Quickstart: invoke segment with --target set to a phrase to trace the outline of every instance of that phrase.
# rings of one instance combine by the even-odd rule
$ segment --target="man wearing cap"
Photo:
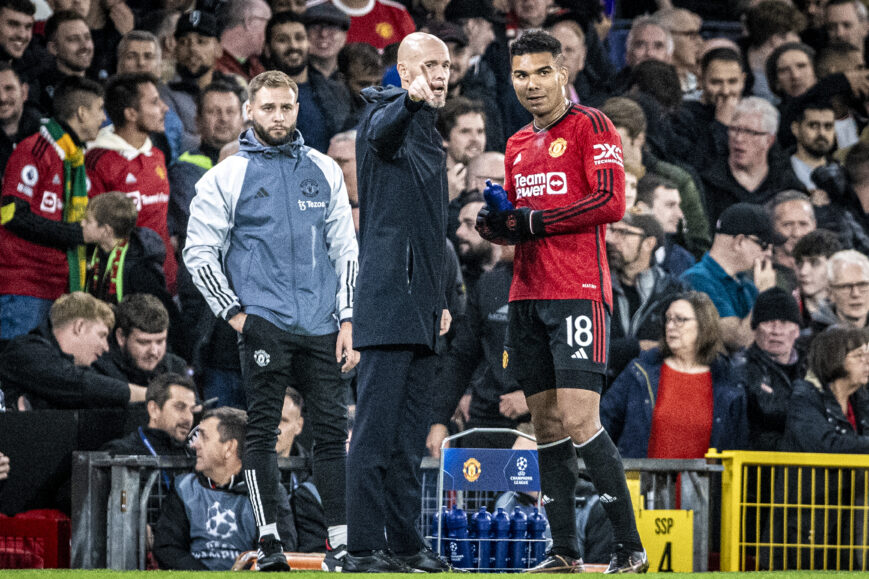
[[[328,150],[330,138],[347,128],[351,102],[350,96],[343,85],[313,71],[308,64],[309,52],[309,42],[306,30],[306,17],[287,11],[274,15],[266,27],[266,43],[264,51],[264,61],[269,70],[279,70],[287,74],[298,86],[298,103],[304,113],[297,119],[297,127],[304,136],[306,145],[324,153]]]
[[[308,11],[320,5],[330,3],[350,17],[350,26],[347,33],[347,43],[362,42],[372,45],[380,51],[392,44],[399,42],[406,36],[416,30],[414,22],[407,9],[399,2],[392,0],[310,0],[308,4]]]
[[[350,17],[331,3],[327,2],[308,7],[304,13],[309,43],[309,63],[311,68],[326,77],[337,81],[338,67],[337,61],[339,52],[347,44],[347,35],[350,25]]]
[[[805,354],[794,347],[800,331],[800,310],[794,297],[781,288],[774,287],[759,294],[751,315],[751,327],[754,333],[754,342],[736,362],[739,382],[746,391],[748,400],[747,410],[750,433],[750,449],[762,451],[776,451],[783,436],[788,405],[794,381],[804,378],[806,370]]]
[[[164,101],[170,109],[176,112],[183,122],[185,131],[198,136],[197,109],[197,97],[202,89],[213,82],[224,82],[242,92],[237,76],[223,73],[215,69],[215,65],[222,51],[218,38],[218,28],[217,19],[211,14],[204,11],[197,10],[180,15],[174,34],[176,40],[175,49],[176,70],[177,74],[164,93]],[[187,142],[182,150],[195,148],[195,144]]]
[[[691,288],[708,294],[718,310],[723,340],[728,349],[737,350],[749,346],[754,338],[749,316],[759,291],[765,291],[775,285],[775,272],[772,265],[770,249],[775,237],[768,215],[762,207],[747,203],[737,203],[724,211],[718,220],[712,246],[699,262],[684,272],[681,277]],[[753,271],[753,282],[747,273]]]

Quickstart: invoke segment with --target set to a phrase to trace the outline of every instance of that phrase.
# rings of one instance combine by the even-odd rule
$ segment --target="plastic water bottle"
[[[432,539],[431,544],[433,550],[437,550],[437,544],[439,536],[441,536],[441,531],[443,531],[443,535],[441,538],[441,542],[439,554],[443,556],[446,554],[447,525],[447,508],[443,506],[440,513],[436,512],[432,518],[431,535]]]
[[[491,539],[493,518],[484,505],[473,517],[472,526],[478,539],[477,543],[477,557],[476,568],[482,572],[485,572],[492,567],[491,556]]]
[[[449,535],[452,540],[450,546],[450,559],[453,566],[466,569],[472,567],[472,558],[468,533],[468,521],[465,512],[457,506],[454,505],[448,516]]]
[[[509,539],[510,527],[510,518],[502,507],[498,507],[493,519],[493,524],[494,530],[493,534],[494,540],[494,569],[499,570],[503,570],[508,568]]]
[[[521,507],[516,506],[510,518],[511,558],[510,564],[512,568],[522,569],[527,568],[528,558],[526,537],[528,524],[527,517]]]
[[[532,513],[528,518],[528,537],[530,540],[530,546],[532,563],[535,565],[541,562],[545,555],[545,542],[543,539],[547,523],[546,518],[540,513],[538,508],[534,508]]]

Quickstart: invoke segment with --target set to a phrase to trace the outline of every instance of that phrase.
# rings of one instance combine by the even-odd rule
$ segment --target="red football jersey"
[[[166,258],[164,262],[164,270],[169,291],[174,294],[176,285],[177,263],[168,230],[167,219],[170,188],[163,153],[153,146],[148,153],[140,153],[130,160],[115,150],[100,148],[91,149],[86,154],[85,163],[91,186],[89,193],[90,197],[110,191],[119,191],[134,199],[139,212],[137,226],[150,228],[159,234],[163,240],[166,248]]]
[[[2,183],[2,205],[8,205],[8,197],[16,197],[29,202],[31,213],[42,218],[59,222],[63,220],[64,180],[63,162],[51,142],[39,132],[21,141],[14,150],[7,163]],[[69,290],[69,267],[66,253],[61,250],[29,242],[0,226],[0,293],[35,297],[54,301]]]
[[[561,119],[546,130],[538,131],[531,124],[516,133],[508,141],[505,159],[505,188],[513,205],[542,211],[542,220],[546,235],[517,245],[510,301],[529,299],[585,299],[604,302],[611,307],[611,284],[606,256],[605,224],[621,220],[625,211],[625,181],[620,137],[609,119],[598,110],[573,104]]]
[[[340,1],[333,3],[341,10],[351,17],[351,24],[347,34],[346,43],[361,42],[369,44],[380,50],[391,44],[399,42],[406,36],[415,31],[415,25],[412,18],[404,5],[396,1],[388,0],[371,0],[369,5],[360,9],[352,9],[343,5]],[[309,7],[322,2],[307,2]]]

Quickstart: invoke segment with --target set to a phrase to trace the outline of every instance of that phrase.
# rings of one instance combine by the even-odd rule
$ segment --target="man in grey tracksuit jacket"
[[[278,476],[275,447],[285,388],[291,385],[303,393],[314,435],[314,481],[321,494],[329,530],[345,525],[345,443],[347,433],[345,389],[341,381],[338,357],[356,354],[348,348],[358,259],[358,248],[341,168],[328,157],[304,145],[301,134],[292,127],[293,138],[281,145],[266,145],[253,128],[240,135],[240,151],[209,170],[196,185],[196,195],[191,204],[184,260],[193,280],[215,314],[229,321],[244,313],[240,337],[242,370],[248,404],[248,426],[244,457],[244,471],[262,540],[274,529]]]

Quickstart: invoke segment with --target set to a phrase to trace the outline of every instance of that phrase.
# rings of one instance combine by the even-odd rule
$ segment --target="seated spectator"
[[[673,123],[674,131],[680,136],[694,143],[694,151],[685,161],[698,170],[702,170],[710,162],[727,154],[727,128],[731,123],[734,110],[742,97],[745,86],[746,78],[740,54],[735,50],[725,47],[708,50],[701,60],[700,85],[701,91],[699,100],[686,100],[674,118]]]
[[[160,516],[154,528],[154,541],[153,552],[161,569],[184,570],[229,570],[240,553],[256,548],[258,532],[242,469],[241,457],[245,439],[247,414],[243,411],[231,408],[219,408],[205,411],[192,444],[196,454],[195,472],[176,478],[173,491],[163,503]],[[278,530],[286,549],[291,551],[296,549],[296,536],[286,493],[279,484],[278,510]]]
[[[797,242],[808,233],[815,230],[817,226],[814,210],[809,197],[801,191],[786,190],[779,193],[768,203],[767,208],[771,216],[773,229],[777,238],[773,248],[773,264],[776,271],[777,285],[790,292],[796,289],[797,283],[795,272],[796,265],[793,256],[793,250]]]
[[[20,76],[8,62],[0,62],[0,100],[3,104],[0,110],[0,175],[4,171],[7,163],[16,145],[39,130],[41,114],[37,107],[27,99],[30,85],[21,80]]]
[[[222,20],[218,21],[222,54],[216,62],[216,69],[223,73],[240,76],[246,83],[266,69],[260,60],[265,42],[265,28],[272,15],[272,11],[265,0],[228,0],[221,10]]]
[[[297,117],[297,128],[304,136],[305,144],[325,154],[330,140],[336,134],[350,127],[348,120],[350,105],[350,95],[342,84],[317,73],[312,73],[309,64],[309,44],[304,17],[286,11],[273,16],[266,27],[266,42],[264,52],[264,61],[270,70],[279,70],[291,77],[298,87],[298,105],[303,113]]]
[[[459,239],[456,234],[459,223],[459,212],[466,202],[467,197],[475,197],[485,189],[487,179],[494,184],[503,185],[505,177],[504,155],[498,152],[488,151],[480,154],[470,160],[464,173],[465,177],[464,187],[460,194],[455,199],[451,200],[448,206],[447,233],[448,238],[458,250]]]
[[[355,125],[359,121],[366,104],[361,96],[361,92],[364,88],[380,85],[384,72],[381,57],[375,48],[365,43],[352,43],[343,47],[337,57],[337,64],[339,77],[345,85],[351,96],[352,102],[351,113],[349,122]]]
[[[701,255],[709,246],[711,242],[708,219],[697,183],[690,173],[675,165],[659,159],[645,147],[646,137],[647,117],[641,106],[631,99],[620,97],[607,99],[600,111],[610,118],[621,137],[626,172],[631,172],[639,179],[648,173],[672,182],[679,190],[680,198],[680,208],[684,215],[688,246],[695,255]]]
[[[100,374],[91,367],[101,354],[108,350],[107,339],[116,317],[108,305],[83,292],[75,292],[59,297],[51,307],[48,320],[32,332],[12,339],[0,355],[0,381],[3,385],[7,408],[14,409],[23,406],[34,409],[126,407],[127,403],[144,401],[146,389],[142,386]]]
[[[152,229],[135,226],[138,214],[134,200],[119,192],[110,192],[96,197],[89,202],[82,225],[86,237],[95,241],[95,247],[89,260],[85,288],[89,293],[106,302],[116,304],[124,300],[125,295],[141,293],[154,295],[168,308],[176,309],[168,292],[162,266],[165,256],[165,248],[161,239]]]
[[[47,113],[53,111],[53,101],[57,86],[66,78],[71,76],[84,77],[94,58],[94,46],[86,19],[76,12],[69,10],[62,10],[54,13],[47,21],[45,31],[48,51],[53,58],[53,64],[44,68],[38,82],[40,93],[37,97],[42,110]]]
[[[807,329],[811,321],[811,316],[829,301],[828,260],[833,254],[841,250],[841,246],[836,235],[828,230],[818,229],[801,238],[795,246],[793,252],[799,289],[798,296],[801,312],[800,326]]]
[[[633,68],[643,62],[654,60],[665,63],[671,63],[674,47],[674,43],[672,35],[666,27],[652,16],[640,16],[632,20],[631,27],[626,38],[625,51],[625,66],[613,80],[612,87],[612,94],[622,94],[628,87]]]
[[[803,186],[792,172],[787,158],[774,149],[779,120],[779,112],[768,102],[757,97],[748,97],[739,102],[734,111],[732,121],[728,129],[728,156],[715,159],[710,166],[701,173],[705,190],[706,206],[710,223],[714,225],[724,209],[735,203],[743,202],[759,204],[767,203],[777,192],[787,189],[803,190]]]
[[[100,449],[115,455],[185,456],[187,447],[186,440],[193,425],[194,413],[198,406],[195,386],[190,378],[176,373],[165,373],[157,376],[149,382],[145,396],[146,408],[149,419],[146,427],[141,426],[126,436],[109,442]]]
[[[165,260],[163,265],[169,291],[174,295],[176,291],[177,262],[168,231],[167,214],[170,191],[164,154],[152,144],[150,133],[163,131],[165,114],[169,109],[160,98],[157,87],[158,81],[152,74],[143,73],[114,75],[106,84],[106,110],[112,124],[102,129],[85,156],[85,164],[91,185],[88,195],[92,197],[110,191],[120,191],[133,198],[139,211],[137,225],[150,228],[159,234],[166,248]]]
[[[795,117],[789,127],[781,127],[782,131],[787,130],[791,132],[796,142],[796,149],[790,157],[791,168],[796,176],[802,183],[806,191],[812,192],[819,187],[811,178],[812,172],[819,167],[827,165],[829,161],[829,156],[836,146],[835,123],[835,115],[832,103],[828,99],[802,99],[799,104],[795,104]]]
[[[167,340],[169,324],[169,314],[161,302],[154,296],[147,294],[131,294],[118,304],[116,311],[117,320],[109,352],[101,357],[94,366],[97,371],[107,376],[139,384],[147,384],[158,375],[168,372],[186,374],[187,364],[183,359],[167,351]]]
[[[0,224],[0,313],[0,338],[7,339],[26,333],[41,323],[55,299],[67,291],[78,291],[84,288],[85,242],[80,224],[87,201],[87,177],[82,158],[86,142],[95,138],[104,119],[102,88],[93,81],[73,77],[58,87],[54,100],[55,116],[42,122],[43,129],[27,138],[16,147],[8,162],[2,184]]]
[[[243,127],[242,104],[235,86],[220,81],[206,86],[197,92],[195,107],[195,117],[200,143],[198,147],[184,151],[169,169],[170,196],[167,220],[170,235],[178,241],[177,247],[179,251],[183,249],[189,215],[189,205],[195,195],[195,184],[210,168],[217,164],[222,147],[237,140]]]
[[[356,153],[355,149],[356,130],[341,132],[331,138],[327,154],[341,167],[354,221],[354,228],[358,233],[359,225],[359,206],[356,167]]]
[[[783,436],[790,398],[796,381],[804,378],[806,370],[806,356],[794,347],[799,334],[800,312],[795,299],[787,292],[779,288],[772,288],[759,295],[752,313],[751,324],[756,339],[735,365],[739,384],[745,390],[747,398],[747,415],[749,431],[749,446],[752,450],[767,451],[777,451]]]
[[[657,247],[663,242],[664,235],[660,222],[653,216],[635,210],[628,210],[621,222],[610,224],[607,228],[607,255],[611,273],[613,297],[613,310],[608,374],[611,380],[618,376],[630,360],[638,356],[640,352],[658,346],[663,312],[673,295],[683,290],[683,284],[656,264],[654,256]]]
[[[869,340],[865,329],[839,326],[830,328],[819,334],[813,341],[808,355],[809,375],[795,384],[788,411],[784,435],[779,450],[793,452],[836,453],[869,453],[869,392],[865,387],[869,379]]]
[[[304,12],[309,43],[309,60],[310,66],[323,76],[338,81],[338,54],[347,43],[347,32],[350,26],[350,17],[330,2],[325,2],[308,7]]]
[[[771,91],[782,100],[782,106],[791,99],[795,99],[803,95],[818,82],[814,66],[815,51],[809,46],[800,42],[788,42],[775,48],[766,61],[766,75]]]
[[[636,206],[641,210],[650,213],[658,222],[664,231],[664,239],[659,245],[655,255],[656,262],[669,274],[677,277],[694,264],[696,260],[690,252],[679,244],[677,240],[682,236],[684,214],[681,208],[681,198],[678,188],[670,181],[651,175],[647,175],[638,181],[637,186]]]
[[[869,258],[854,250],[843,250],[832,255],[828,261],[828,285],[830,292],[830,302],[818,308],[812,316],[811,331],[815,335],[832,325],[843,325],[858,328],[866,327],[869,314]]]
[[[298,537],[297,551],[302,552],[323,552],[328,536],[324,512],[318,491],[314,485],[311,469],[303,470],[281,470],[282,484],[287,491]],[[297,457],[311,460],[311,454],[297,439],[305,424],[302,415],[304,402],[298,391],[291,387],[287,387],[284,398],[276,449],[279,458]]]
[[[456,230],[456,239],[455,248],[462,270],[462,276],[468,294],[473,292],[482,274],[493,269],[498,263],[500,256],[500,246],[495,245],[481,237],[475,228],[477,215],[484,205],[484,198],[479,192],[463,196],[458,218],[458,226]]]
[[[698,82],[699,62],[703,45],[703,40],[700,32],[703,22],[700,16],[688,10],[681,8],[669,8],[655,12],[654,17],[669,31],[674,43],[672,62],[676,67],[680,81],[681,92],[686,95],[691,95],[698,91],[699,87]]]
[[[846,42],[858,48],[861,52],[865,64],[866,58],[865,47],[869,30],[869,21],[865,4],[856,0],[831,0],[824,5],[824,22],[830,41]]]
[[[447,155],[446,162],[450,201],[456,199],[464,189],[467,169],[470,162],[486,150],[486,113],[482,102],[474,101],[464,97],[451,97],[439,113],[436,126],[443,139]]]
[[[743,21],[747,34],[745,41],[746,60],[753,78],[751,94],[774,103],[777,98],[770,88],[773,80],[766,77],[766,62],[775,48],[787,42],[798,42],[800,33],[805,26],[805,18],[790,2],[783,0],[763,0],[752,5],[745,13]]]
[[[680,278],[693,289],[708,294],[720,315],[721,337],[727,349],[737,350],[751,344],[753,337],[750,326],[750,313],[759,292],[775,286],[775,274],[770,257],[770,248],[775,238],[767,214],[761,207],[746,203],[738,203],[725,210],[718,221],[712,247],[699,262],[686,271]],[[754,281],[746,274],[752,270]]]
[[[716,310],[708,296],[699,292],[689,292],[677,295],[665,312],[662,346],[643,353],[628,366],[601,398],[601,422],[617,444],[623,458],[702,458],[710,447],[720,449],[738,449],[746,447],[745,393],[737,387],[728,360],[724,357]]]

